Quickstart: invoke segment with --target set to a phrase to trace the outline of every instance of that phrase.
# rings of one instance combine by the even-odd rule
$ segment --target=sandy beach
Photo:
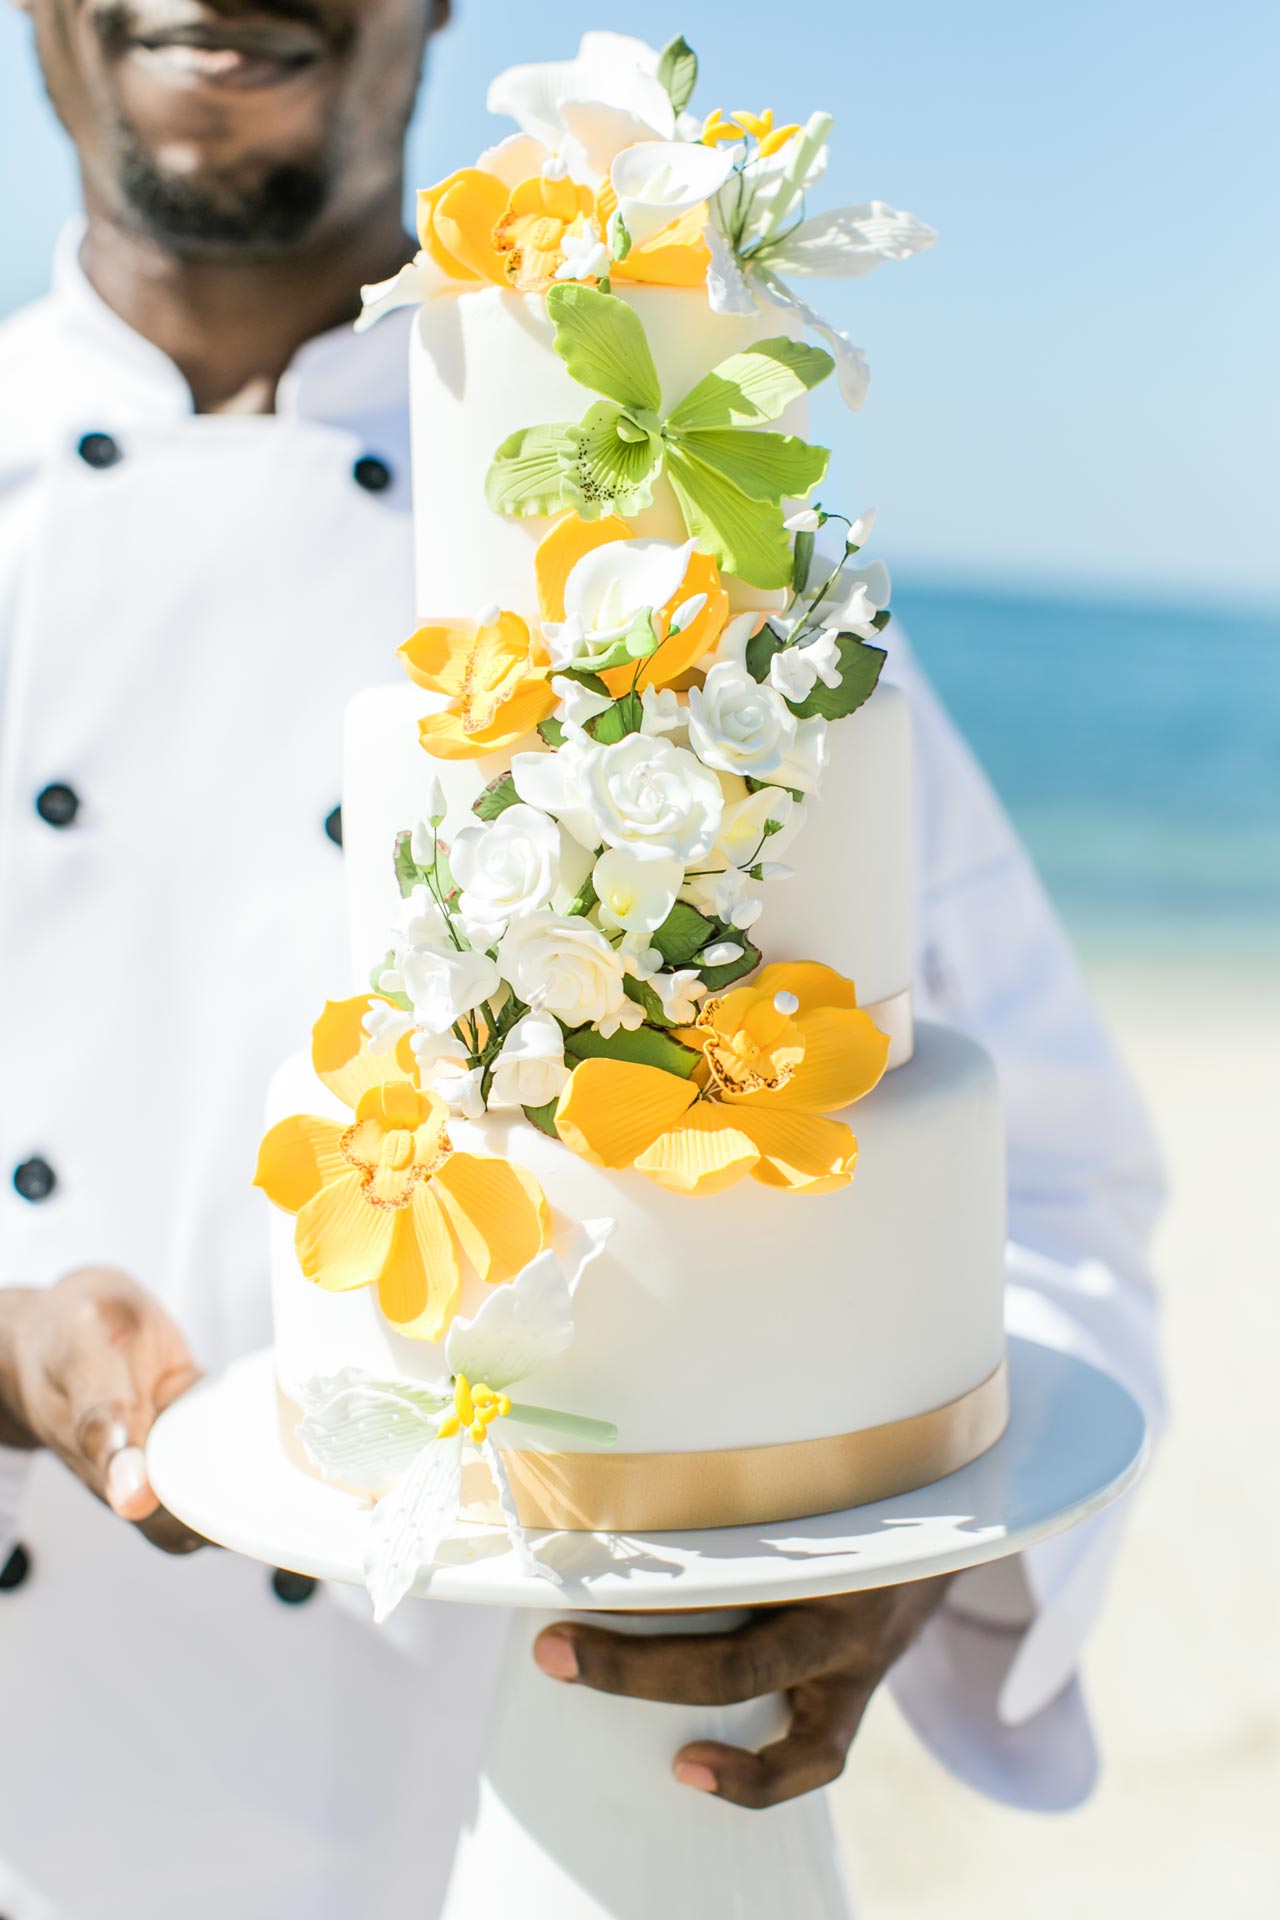
[[[836,1796],[836,1814],[863,1920],[1077,1919],[1086,1910],[1104,1920],[1273,1920],[1280,1907],[1280,1630],[1280,1531],[1273,1487],[1280,1453],[1280,1208],[1276,1162],[1280,1130],[1280,984],[1261,966],[1106,963],[1090,966],[1091,983],[1151,1107],[1167,1156],[1172,1199],[1156,1250],[1173,1421],[1142,1494],[1108,1611],[1090,1649],[1085,1674],[1102,1754],[1103,1776],[1092,1803],[1072,1816],[1037,1817],[993,1806],[953,1780],[918,1746],[887,1697],[877,1698]]]

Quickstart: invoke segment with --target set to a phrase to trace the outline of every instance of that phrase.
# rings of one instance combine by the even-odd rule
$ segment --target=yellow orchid
[[[773,110],[769,108],[759,114],[740,108],[734,110],[727,118],[718,107],[708,115],[701,137],[702,143],[710,146],[739,141],[745,136],[756,140],[760,158],[767,158],[778,151],[800,128],[799,122],[776,125]]]
[[[370,995],[329,1004],[313,1031],[313,1061],[319,1078],[355,1112],[349,1124],[314,1115],[295,1115],[274,1125],[261,1144],[255,1182],[277,1206],[297,1216],[295,1245],[302,1272],[317,1285],[334,1292],[375,1285],[381,1310],[400,1333],[417,1339],[437,1341],[453,1318],[462,1279],[462,1255],[486,1282],[506,1282],[547,1246],[550,1233],[550,1209],[535,1178],[506,1161],[454,1151],[447,1129],[447,1110],[438,1097],[417,1087],[407,1037],[394,1050],[372,1053],[362,1027]]]
[[[714,557],[696,551],[691,556],[682,583],[663,608],[653,610],[663,643],[642,665],[637,679],[635,663],[613,668],[600,675],[610,693],[617,697],[632,689],[659,688],[677,683],[714,648],[727,619],[729,603]],[[562,621],[566,618],[565,591],[569,576],[579,559],[603,545],[636,537],[629,523],[615,515],[587,522],[571,511],[557,520],[539,544],[535,554],[535,575],[541,614],[544,621]],[[671,640],[665,637],[672,616],[680,604],[699,594],[706,594],[706,602],[696,617]]]
[[[557,697],[549,685],[550,665],[544,648],[534,640],[525,621],[512,612],[500,611],[480,624],[456,623],[423,626],[398,651],[413,682],[449,698],[451,706],[420,721],[420,744],[434,756],[449,759],[477,757],[508,749],[554,712]]]
[[[421,248],[450,279],[473,285],[487,283],[532,292],[545,291],[555,280],[566,259],[566,240],[604,235],[618,201],[607,179],[598,193],[569,179],[534,175],[510,187],[502,179],[479,168],[465,168],[418,194],[417,224]],[[695,286],[704,281],[710,257],[703,234],[707,210],[701,206],[680,215],[609,269],[613,278],[626,281]]]
[[[695,1025],[678,1036],[703,1054],[690,1079],[644,1065],[597,1057],[579,1063],[557,1106],[556,1126],[562,1140],[588,1161],[613,1168],[635,1167],[672,1192],[705,1194],[723,1191],[749,1174],[762,1184],[792,1192],[820,1193],[848,1185],[856,1163],[857,1142],[848,1124],[828,1117],[866,1095],[884,1072],[889,1042],[857,1004],[853,982],[817,962],[767,965],[752,983],[705,1002]]]

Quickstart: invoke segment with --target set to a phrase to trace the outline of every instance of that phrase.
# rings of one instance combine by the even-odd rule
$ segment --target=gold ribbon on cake
[[[658,1532],[777,1523],[838,1511],[899,1495],[931,1483],[971,1463],[998,1441],[1009,1420],[1008,1364],[1004,1361],[978,1386],[941,1407],[874,1427],[805,1441],[705,1451],[624,1453],[610,1452],[546,1452],[503,1448],[503,1458],[521,1524],[534,1529],[625,1533]],[[464,1467],[463,1498],[468,1519],[497,1519],[496,1491],[482,1458]],[[296,1434],[303,1410],[280,1390],[282,1440],[292,1460],[313,1477],[320,1477]]]

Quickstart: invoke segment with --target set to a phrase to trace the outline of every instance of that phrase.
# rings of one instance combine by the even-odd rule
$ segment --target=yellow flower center
[[[410,1204],[417,1186],[432,1175],[449,1157],[453,1149],[445,1125],[445,1108],[434,1096],[421,1094],[409,1081],[394,1081],[368,1090],[361,1098],[353,1125],[342,1134],[340,1146],[346,1162],[361,1173],[363,1197],[375,1208],[397,1210]]]
[[[495,1419],[509,1415],[512,1404],[508,1396],[496,1392],[484,1383],[478,1383],[473,1387],[463,1375],[459,1374],[454,1383],[454,1412],[441,1423],[437,1433],[440,1438],[454,1437],[465,1428],[476,1445],[482,1444]]]
[[[774,996],[749,987],[705,1001],[694,1025],[708,1034],[702,1049],[716,1091],[733,1094],[779,1089],[791,1079],[805,1052],[803,1035],[789,1013],[779,1007]]]
[[[541,291],[553,280],[564,259],[563,243],[567,232],[583,233],[594,206],[594,195],[568,178],[554,179],[537,176],[519,183],[511,192],[507,208],[492,230],[492,245],[504,259],[504,271],[509,282],[521,291]]]

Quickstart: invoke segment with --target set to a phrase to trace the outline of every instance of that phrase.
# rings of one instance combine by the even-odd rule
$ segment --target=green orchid
[[[637,513],[652,504],[654,483],[666,473],[690,534],[728,572],[761,589],[787,586],[794,568],[791,541],[783,522],[783,501],[806,498],[825,476],[830,453],[795,436],[759,430],[832,373],[831,355],[785,336],[764,340],[720,363],[663,416],[663,395],[642,323],[626,301],[579,284],[554,286],[547,295],[547,310],[556,327],[554,346],[574,380],[600,396],[579,422],[532,426],[513,434],[498,448],[486,482],[489,505],[506,515],[546,515],[571,507],[586,519]]]

